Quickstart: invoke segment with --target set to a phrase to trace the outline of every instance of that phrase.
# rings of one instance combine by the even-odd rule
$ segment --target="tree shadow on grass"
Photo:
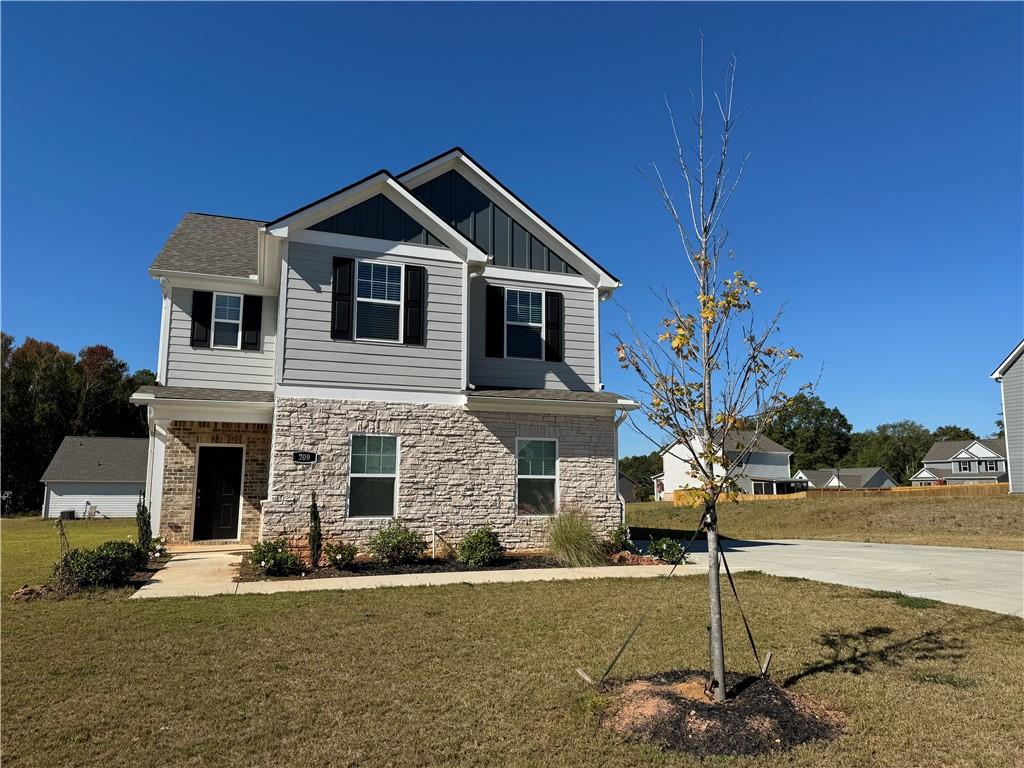
[[[782,686],[789,687],[804,678],[825,673],[843,672],[858,675],[869,672],[878,667],[898,667],[909,661],[960,661],[966,654],[967,642],[960,637],[950,635],[943,629],[928,630],[901,640],[894,639],[895,630],[885,626],[871,626],[856,632],[827,632],[822,634],[817,642],[827,651],[828,657],[812,664],[785,679]]]

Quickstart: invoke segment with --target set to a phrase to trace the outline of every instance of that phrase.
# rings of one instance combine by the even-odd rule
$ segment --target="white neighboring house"
[[[939,441],[935,442],[922,460],[923,467],[910,478],[912,485],[919,486],[954,484],[981,484],[1007,482],[1006,444],[1003,438],[992,439]]]
[[[895,487],[897,484],[885,469],[879,467],[850,467],[840,468],[809,470],[797,470],[792,479],[806,481],[808,488],[817,489],[855,490],[860,489],[881,489]]]
[[[786,494],[806,489],[806,481],[792,479],[790,465],[791,451],[764,435],[758,437],[745,461],[736,480],[742,492],[747,494],[768,495]],[[678,441],[662,450],[663,474],[654,476],[656,488],[661,487],[658,497],[663,500],[672,500],[674,490],[700,487],[701,483],[694,475],[687,461],[691,453]],[[736,462],[752,438],[752,433],[747,431],[733,431],[727,436],[728,444],[718,446],[719,457],[723,451],[730,462]]]
[[[64,439],[41,478],[45,486],[42,517],[58,518],[64,510],[73,510],[75,518],[85,518],[88,504],[99,518],[134,517],[140,493],[145,490],[148,452],[148,438],[92,437],[68,436]]]
[[[991,375],[1001,386],[1008,478],[1011,493],[1024,493],[1024,340],[1022,340]]]

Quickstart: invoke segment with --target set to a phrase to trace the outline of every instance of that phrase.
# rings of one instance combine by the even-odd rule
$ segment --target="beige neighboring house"
[[[1008,478],[1011,493],[1024,493],[1024,340],[1022,340],[990,376],[1000,384],[1001,392]]]
[[[807,488],[816,489],[856,490],[861,489],[883,489],[893,487],[897,484],[885,469],[881,467],[847,467],[843,468],[808,470],[799,470],[794,474],[793,479],[807,481]]]

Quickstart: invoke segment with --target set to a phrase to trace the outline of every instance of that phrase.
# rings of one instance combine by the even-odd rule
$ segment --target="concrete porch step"
[[[184,544],[173,544],[167,546],[168,553],[174,554],[205,553],[244,553],[250,550],[250,545],[241,544],[237,541],[233,542],[227,541],[211,541],[209,542],[195,542]]]

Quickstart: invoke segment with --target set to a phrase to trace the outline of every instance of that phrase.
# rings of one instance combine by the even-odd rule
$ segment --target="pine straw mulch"
[[[702,756],[719,755],[750,755],[788,750],[804,742],[834,739],[842,730],[843,719],[839,712],[806,696],[788,691],[766,678],[750,677],[729,673],[726,677],[730,697],[723,703],[714,703],[704,693],[706,673],[693,670],[679,670],[627,681],[609,690],[611,701],[602,718],[603,725],[629,740],[655,744],[663,748]]]

